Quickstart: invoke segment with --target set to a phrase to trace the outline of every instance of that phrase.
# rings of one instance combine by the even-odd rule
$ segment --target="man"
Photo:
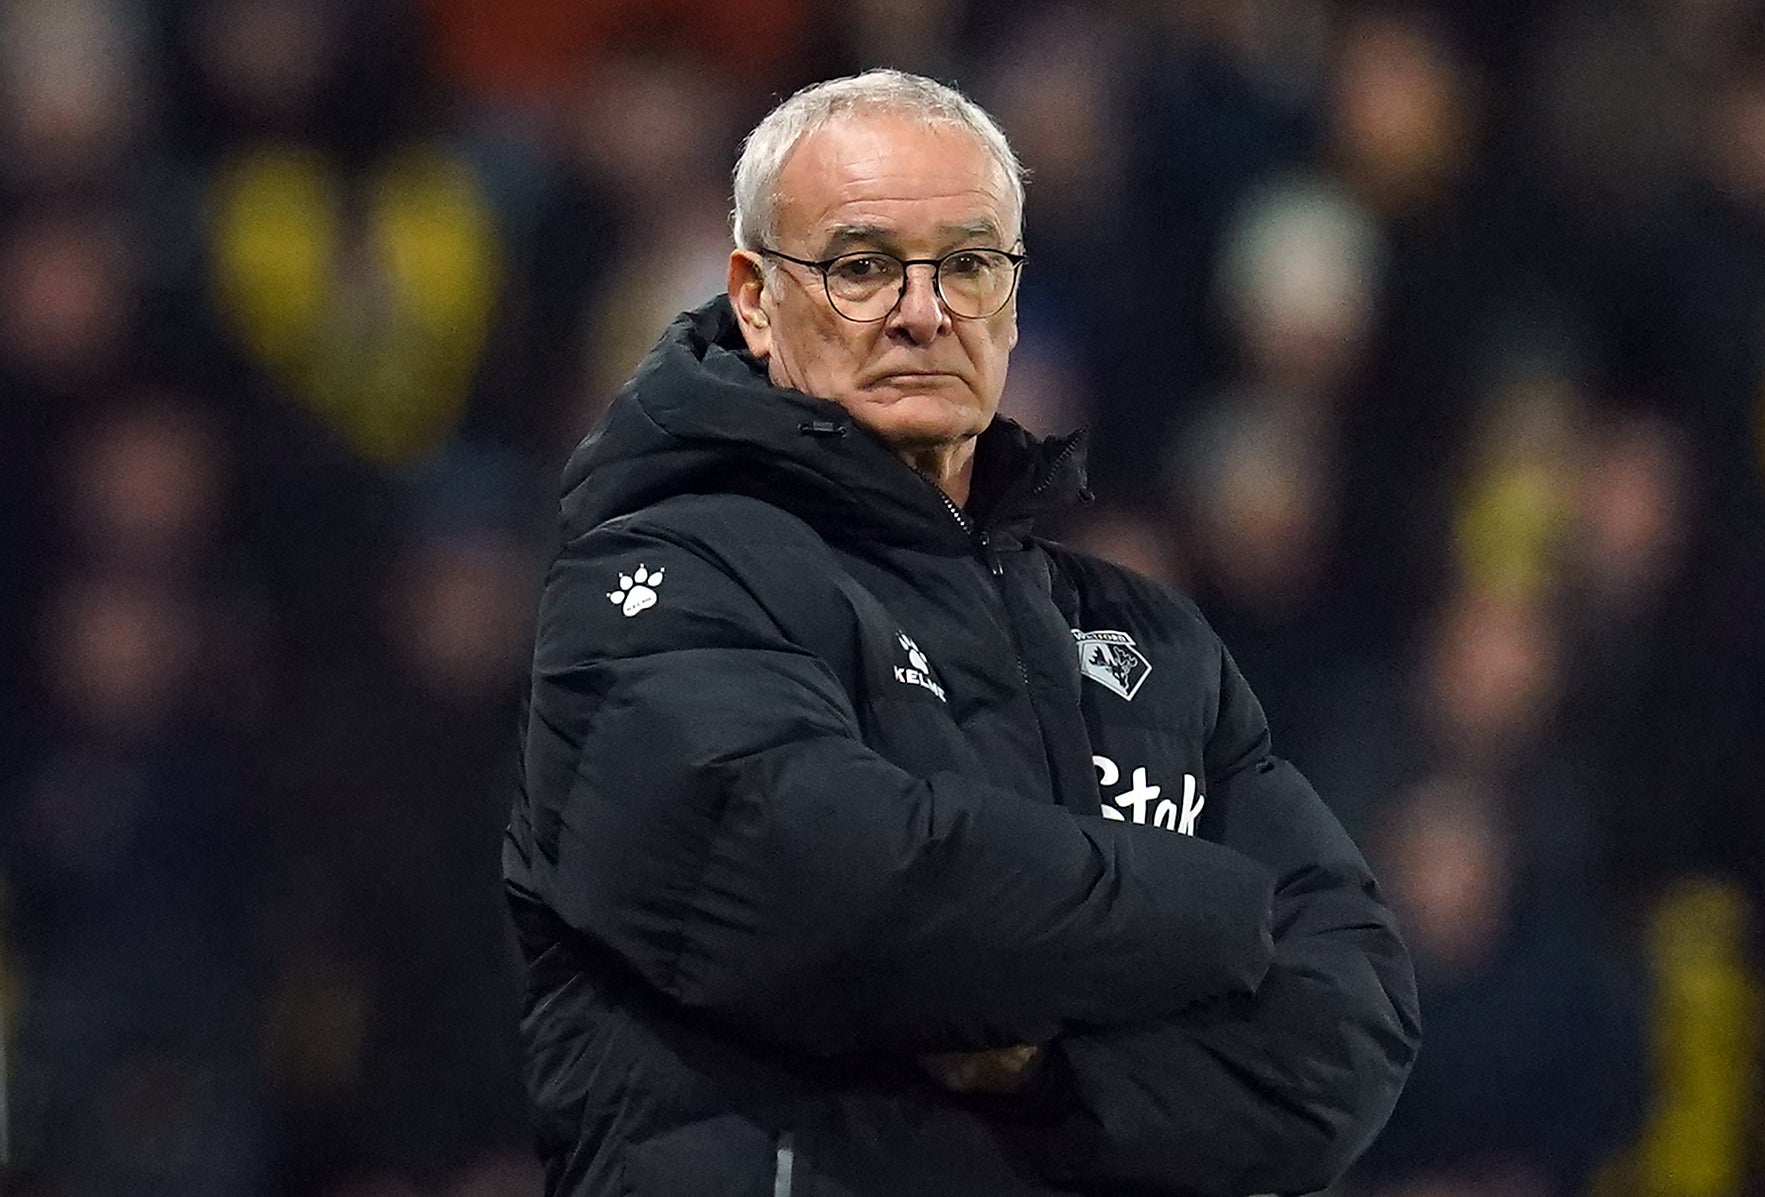
[[[918,77],[880,70],[799,92],[755,128],[738,165],[728,296],[677,321],[567,469],[562,545],[540,611],[522,797],[512,818],[504,868],[529,973],[524,1033],[550,1193],[659,1197],[1301,1192],[1325,1186],[1384,1123],[1415,1051],[1418,1029],[1409,959],[1357,851],[1303,780],[1270,753],[1261,709],[1191,604],[1125,571],[1030,537],[1029,522],[1081,495],[1079,439],[1037,440],[995,414],[1016,334],[1014,296],[1023,251],[1021,171],[993,121],[958,93]]]

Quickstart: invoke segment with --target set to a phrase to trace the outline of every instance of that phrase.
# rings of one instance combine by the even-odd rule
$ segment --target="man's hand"
[[[1010,1047],[982,1051],[929,1054],[919,1057],[920,1065],[941,1085],[952,1092],[1007,1095],[1019,1092],[1037,1072],[1044,1057],[1043,1047],[1036,1045],[1017,1045]]]

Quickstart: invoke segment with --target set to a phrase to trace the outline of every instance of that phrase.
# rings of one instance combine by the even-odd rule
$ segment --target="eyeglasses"
[[[996,249],[968,248],[956,250],[938,258],[904,259],[875,250],[857,251],[818,261],[801,259],[767,247],[756,252],[816,270],[822,275],[829,303],[838,315],[853,322],[868,323],[883,320],[895,310],[904,294],[907,268],[914,265],[932,265],[935,294],[953,318],[984,319],[1002,311],[1013,294],[1025,255]]]

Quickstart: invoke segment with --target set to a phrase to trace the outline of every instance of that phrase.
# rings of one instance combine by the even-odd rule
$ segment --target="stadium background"
[[[998,115],[1032,171],[1021,323],[1006,410],[1040,430],[1092,426],[1095,504],[1063,534],[1192,590],[1234,649],[1293,756],[1366,844],[1404,915],[1422,976],[1428,1043],[1395,1121],[1345,1195],[1730,1197],[1763,1191],[1758,918],[1765,864],[1765,17],[1744,0],[1470,0],[1383,5],[1302,0],[849,0],[12,0],[0,9],[0,553],[0,982],[8,1193],[496,1197],[533,1194],[496,874],[531,605],[546,557],[557,466],[669,317],[721,287],[730,171],[738,138],[780,95],[814,79],[885,63],[959,82]]]

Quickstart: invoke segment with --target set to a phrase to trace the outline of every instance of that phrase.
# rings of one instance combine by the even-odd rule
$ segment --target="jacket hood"
[[[575,450],[563,473],[563,531],[567,539],[609,520],[679,494],[738,493],[767,501],[803,519],[826,539],[911,543],[952,552],[969,550],[970,538],[941,491],[832,402],[770,383],[763,364],[747,352],[726,296],[677,318],[614,401],[601,425]],[[1084,493],[1083,433],[1042,439],[1001,416],[982,433],[977,444],[975,478],[965,518],[976,527],[1020,538],[1035,518],[1067,505]]]

